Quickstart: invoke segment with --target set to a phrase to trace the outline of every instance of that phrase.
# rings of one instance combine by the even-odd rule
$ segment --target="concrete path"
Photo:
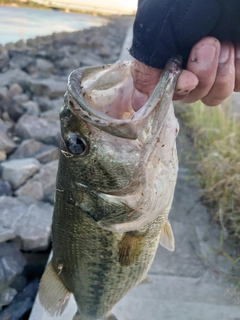
[[[205,208],[199,200],[199,187],[197,179],[191,172],[188,158],[195,151],[183,131],[179,131],[178,144],[180,167],[173,205],[170,215],[170,221],[172,225],[176,243],[176,250],[172,253],[159,246],[154,262],[148,275],[154,283],[140,285],[135,288],[114,307],[113,312],[119,320],[236,320],[240,320],[240,292],[236,285],[237,274],[232,269],[232,261],[220,253],[220,239],[221,229],[210,221],[210,217]],[[37,299],[29,320],[52,320],[45,314]],[[76,310],[74,299],[72,298],[71,302],[59,320],[71,320]],[[130,30],[123,46],[123,52],[130,47],[131,32]],[[233,249],[228,248],[229,252]]]

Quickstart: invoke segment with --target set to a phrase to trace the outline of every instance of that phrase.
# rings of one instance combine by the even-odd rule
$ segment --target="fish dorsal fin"
[[[173,233],[172,228],[169,221],[167,220],[164,225],[160,233],[160,239],[159,241],[161,245],[170,251],[174,251],[175,247],[175,242]]]
[[[50,261],[45,270],[40,282],[39,295],[39,300],[41,304],[49,315],[54,316],[58,316],[62,314],[66,307],[68,303],[71,294],[62,282],[59,276],[54,269],[52,265],[52,261]]]

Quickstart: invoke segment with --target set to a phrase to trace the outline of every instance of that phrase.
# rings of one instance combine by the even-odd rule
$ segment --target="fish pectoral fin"
[[[119,244],[119,262],[121,266],[128,266],[134,263],[141,252],[144,243],[144,239],[145,233],[141,234],[133,232],[135,231],[131,231],[124,234]]]
[[[71,294],[62,282],[59,276],[54,269],[52,265],[52,261],[50,261],[45,270],[40,282],[39,295],[39,300],[41,304],[49,315],[54,316],[58,316],[62,314],[66,307],[68,303]]]
[[[175,242],[173,233],[172,228],[169,221],[166,221],[160,233],[160,238],[159,243],[164,247],[170,251],[174,251],[175,247]]]

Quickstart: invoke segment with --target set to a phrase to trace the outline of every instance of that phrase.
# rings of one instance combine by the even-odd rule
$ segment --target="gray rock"
[[[36,65],[38,69],[38,71],[42,74],[48,75],[52,73],[54,71],[54,67],[53,63],[48,61],[49,60],[39,58],[39,59],[36,60]]]
[[[5,49],[8,50],[16,50],[16,48],[13,42],[9,42],[5,44]]]
[[[55,187],[57,170],[58,168],[58,162],[57,160],[48,163],[42,167],[39,173],[37,174],[24,185],[16,191],[16,195],[21,196],[27,195],[32,197],[38,200],[48,201],[52,203],[53,205],[54,201]]]
[[[56,160],[59,158],[59,149],[55,146],[51,145],[47,145],[35,140],[31,139],[29,140],[24,140],[20,145],[16,151],[9,157],[10,161],[12,159],[19,159],[32,157],[37,159],[38,161],[42,163],[46,163],[51,161]]]
[[[76,56],[77,60],[78,58],[81,63],[81,66],[90,66],[99,65],[97,64],[101,65],[103,63],[99,56],[98,56],[93,53],[92,53],[89,52],[85,54],[81,54],[80,57]]]
[[[13,303],[5,309],[0,313],[0,319],[19,320],[26,319],[27,316],[32,307],[33,303],[33,301],[31,298],[27,298],[27,299]]]
[[[0,290],[1,290],[5,288],[11,284],[11,283],[17,275],[21,274],[26,263],[26,262],[21,252],[19,251],[14,243],[1,243],[0,246]],[[2,215],[1,218],[2,220]]]
[[[4,111],[5,109],[6,111],[8,104],[9,106],[9,102],[8,91],[6,87],[0,87],[0,110]]]
[[[2,70],[8,65],[9,61],[10,60],[8,55],[7,52],[2,52],[4,53],[0,53],[0,70]]]
[[[44,250],[49,247],[50,240],[53,206],[48,203],[41,202],[29,197],[21,197],[17,198],[2,196],[0,199],[1,214],[0,223],[3,226],[10,229],[14,229],[15,236],[14,241],[19,245],[20,249],[25,251],[38,250]]]
[[[28,77],[28,74],[21,70],[17,69],[11,69],[5,72],[0,74],[0,87],[3,86],[9,86],[14,83],[18,83],[20,84],[25,83]]]
[[[23,184],[40,169],[40,164],[36,159],[32,158],[26,158],[24,159],[20,159],[5,161],[1,163],[1,168],[2,178],[10,182],[11,186],[15,189],[22,185]]]
[[[16,131],[17,135],[23,139],[34,139],[43,142],[47,144],[53,144],[57,146],[59,145],[60,137],[60,122],[59,120],[51,121],[46,119],[38,118],[35,116],[27,115],[23,115],[19,120],[16,126]]]
[[[74,69],[79,68],[80,63],[77,59],[72,56],[69,55],[60,60],[56,62],[56,67],[61,69],[74,70]]]
[[[12,194],[12,191],[10,183],[7,181],[3,181],[1,178],[0,181],[0,196],[4,195],[9,196],[13,195]]]
[[[4,121],[1,118],[0,120],[0,151],[4,151],[7,155],[8,154],[13,151],[16,147],[16,145],[13,141],[7,134],[9,129],[11,128],[12,124],[8,122]]]
[[[50,98],[46,96],[40,97],[42,96],[34,96],[33,100],[37,102],[39,106],[41,111],[43,112],[49,110],[53,109],[52,108],[52,103],[50,99],[48,99]]]
[[[27,55],[22,53],[18,53],[11,59],[9,65],[10,63],[11,68],[15,68],[22,69],[26,70],[29,66],[35,64],[35,60],[34,57],[27,56]]]
[[[65,81],[54,79],[49,78],[45,79],[38,79],[30,78],[28,82],[29,87],[32,93],[37,96],[47,96],[51,99],[56,98],[60,96],[63,96],[66,91],[67,87],[67,81]],[[0,84],[1,86],[1,81]]]
[[[24,103],[29,101],[29,99],[28,95],[24,94],[18,94],[20,95],[15,95],[11,100],[9,106],[7,110],[9,115],[12,120],[16,121],[26,112],[26,108],[24,108]]]
[[[16,235],[15,234],[14,229],[13,229],[0,225],[0,243],[5,242],[9,240],[14,239]]]
[[[24,111],[25,111],[24,113],[35,116],[38,116],[40,112],[40,109],[38,104],[37,103],[37,102],[32,101],[28,101],[21,104],[21,107],[22,105]]]
[[[1,132],[0,130],[0,149],[1,151],[5,151],[6,154],[8,154],[16,148],[16,144],[9,138],[5,132]]]
[[[8,91],[8,96],[11,97],[22,94],[23,92],[23,88],[17,83],[15,83],[11,85]]]
[[[14,288],[9,287],[5,289],[0,293],[0,309],[4,306],[5,306],[9,305],[14,298],[16,296],[17,292]]]

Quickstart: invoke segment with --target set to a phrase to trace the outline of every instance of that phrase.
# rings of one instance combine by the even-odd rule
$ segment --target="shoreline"
[[[0,7],[2,6],[7,7],[26,8],[39,10],[58,11],[68,13],[83,14],[87,14],[93,16],[97,16],[107,18],[105,17],[126,16],[133,17],[135,13],[109,13],[100,11],[96,9],[96,10],[73,9],[71,9],[67,10],[63,8],[59,7],[53,7],[37,4],[35,1],[36,6],[32,4],[34,3],[32,2],[20,2],[20,1],[16,3],[1,3],[0,1]]]

